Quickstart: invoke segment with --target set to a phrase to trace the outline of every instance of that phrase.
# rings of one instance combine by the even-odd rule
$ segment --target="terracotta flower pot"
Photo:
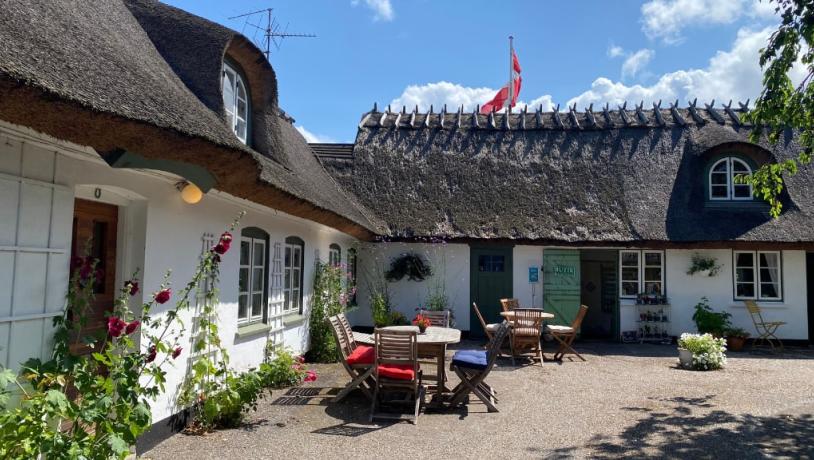
[[[679,361],[681,366],[686,369],[691,369],[693,366],[693,355],[691,351],[682,348],[678,348],[679,354]]]
[[[727,348],[729,351],[733,351],[737,352],[743,350],[747,339],[746,337],[735,336],[731,336],[726,338],[727,344]]]

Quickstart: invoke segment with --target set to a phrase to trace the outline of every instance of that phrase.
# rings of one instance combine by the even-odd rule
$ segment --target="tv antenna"
[[[272,43],[278,51],[279,50],[283,40],[288,37],[305,38],[316,38],[316,34],[296,33],[288,33],[288,22],[283,28],[273,15],[273,7],[251,12],[228,18],[231,20],[245,18],[242,34],[245,33],[246,26],[252,26],[255,30],[253,40],[258,47],[262,49],[267,59],[270,59],[270,53]],[[258,39],[256,32],[263,32],[262,38]],[[261,24],[265,18],[265,25]],[[251,21],[255,19],[256,23]]]

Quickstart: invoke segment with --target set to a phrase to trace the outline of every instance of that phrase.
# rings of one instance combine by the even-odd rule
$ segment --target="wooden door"
[[[543,254],[543,306],[544,310],[555,315],[552,324],[570,325],[575,318],[580,306],[581,298],[580,265],[580,250],[562,249],[544,249]]]
[[[501,308],[499,299],[512,297],[513,288],[512,281],[512,248],[471,248],[470,292],[471,302],[477,303],[478,307],[487,323],[499,323],[504,320],[500,315]],[[470,306],[470,334],[475,337],[481,337],[485,335],[479,320]]]
[[[84,256],[89,248],[89,256],[98,260],[95,285],[94,287],[95,297],[86,314],[87,318],[87,323],[80,332],[82,337],[93,336],[102,341],[106,336],[107,330],[107,317],[111,310],[117,293],[115,283],[115,279],[118,206],[76,199],[74,210],[73,229],[71,253],[73,261]],[[80,347],[71,347],[74,352],[88,351]]]

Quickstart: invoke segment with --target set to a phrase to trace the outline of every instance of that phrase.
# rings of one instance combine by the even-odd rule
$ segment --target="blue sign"
[[[529,283],[538,283],[539,281],[539,271],[538,267],[529,267],[528,271]]]

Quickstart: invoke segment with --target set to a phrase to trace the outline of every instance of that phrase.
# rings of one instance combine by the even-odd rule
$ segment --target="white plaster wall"
[[[513,248],[513,297],[518,299],[521,306],[535,308],[543,308],[542,286],[543,272],[542,268],[543,258],[543,248],[539,246],[518,245]],[[528,274],[529,267],[537,267],[539,276],[538,282],[533,284],[529,283]]]
[[[381,274],[389,268],[391,260],[404,252],[417,252],[427,259],[433,271],[433,277],[420,282],[410,281],[406,279],[388,284],[390,298],[393,310],[401,312],[409,319],[413,319],[417,306],[424,305],[437,276],[444,276],[446,280],[446,292],[455,320],[455,327],[464,330],[469,330],[469,311],[470,249],[468,245],[462,244],[389,243],[366,244],[360,248],[359,259],[359,292],[357,298],[358,307],[348,315],[353,326],[373,326],[369,303],[369,284],[370,278]]]
[[[711,308],[716,311],[727,311],[732,314],[731,322],[734,326],[742,328],[754,334],[754,325],[742,302],[734,300],[733,287],[733,266],[732,251],[728,249],[713,250],[667,250],[665,258],[666,264],[666,291],[671,305],[672,315],[671,333],[678,336],[683,332],[696,332],[695,324],[692,320],[695,304],[704,296],[708,297]],[[788,323],[777,331],[780,338],[804,340],[808,338],[808,331],[805,251],[782,251],[782,260],[783,300],[779,302],[758,302],[763,309],[764,319],[768,321],[784,321]],[[713,277],[696,275],[691,276],[686,273],[691,264],[691,257],[696,253],[715,258],[722,267],[719,273]],[[634,300],[622,298],[620,307],[621,331],[637,330],[636,319],[637,311]]]
[[[171,179],[127,170],[117,170],[90,156],[91,151],[75,146],[66,149],[63,144],[21,128],[0,124],[0,149],[8,143],[2,132],[27,136],[46,144],[47,148],[28,146],[22,149],[11,141],[13,152],[23,152],[23,157],[10,155],[7,146],[0,153],[0,171],[13,179],[20,175],[19,164],[24,165],[23,178],[45,173],[44,178],[66,185],[66,196],[55,199],[52,212],[50,195],[41,199],[36,212],[22,214],[20,234],[27,238],[39,238],[44,227],[45,233],[41,241],[19,241],[23,244],[66,248],[68,254],[53,255],[57,262],[12,265],[7,259],[6,251],[0,251],[0,318],[9,305],[6,286],[13,279],[26,285],[17,289],[19,298],[28,300],[26,307],[59,311],[64,308],[64,296],[66,291],[74,190],[103,189],[101,200],[120,205],[120,217],[127,222],[120,230],[119,256],[126,261],[118,268],[117,281],[127,280],[134,269],[139,268],[143,295],[147,296],[158,288],[167,269],[171,269],[173,292],[179,292],[191,277],[202,250],[202,234],[208,232],[218,237],[241,210],[248,212],[239,225],[259,227],[270,233],[270,248],[290,235],[304,239],[304,317],[307,318],[313,284],[316,249],[323,260],[327,260],[329,244],[335,243],[341,245],[343,261],[355,239],[331,228],[215,192],[211,192],[195,205],[184,204]],[[221,338],[230,356],[232,368],[241,370],[256,366],[262,361],[267,338],[265,333],[237,339],[238,244],[234,244],[221,262],[218,310]],[[17,362],[46,350],[50,332],[43,329],[44,321],[40,320],[36,325],[16,325],[9,336],[9,325],[0,323],[0,348],[9,344],[8,361]],[[160,396],[152,407],[155,422],[175,412],[174,395],[184,378],[189,346],[171,369],[167,369],[167,393]],[[300,354],[308,348],[307,319],[287,324],[283,334],[285,346]],[[0,219],[0,246],[17,233],[16,225],[9,225],[7,219]],[[7,203],[10,195],[0,194],[2,218],[11,210],[17,210],[17,201]],[[39,275],[37,268],[58,267],[57,272]],[[152,314],[162,314],[174,301],[156,309]],[[188,311],[181,319],[189,327],[192,313]],[[54,230],[49,244],[48,237],[49,222]],[[16,267],[17,276],[12,278],[11,267]],[[0,179],[0,187],[6,187],[6,181]]]

